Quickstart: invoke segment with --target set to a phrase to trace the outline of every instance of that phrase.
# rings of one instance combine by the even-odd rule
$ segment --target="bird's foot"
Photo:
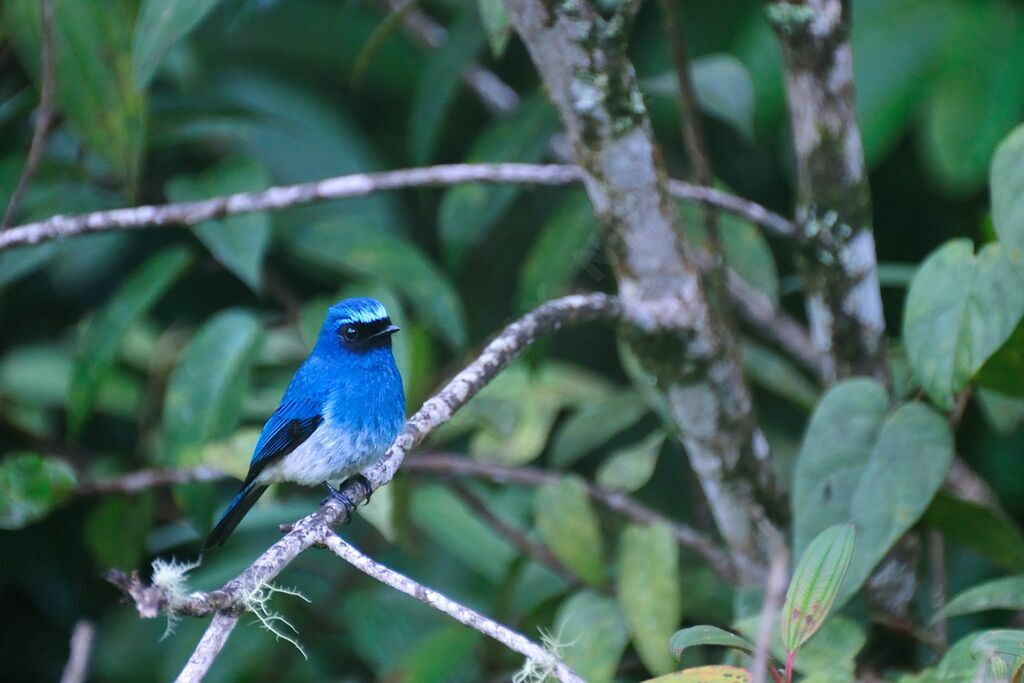
[[[341,503],[345,512],[345,517],[342,523],[347,524],[351,522],[353,512],[355,511],[356,507],[352,500],[338,489],[334,487],[328,482],[324,481],[324,485],[328,490],[329,494],[321,502],[321,506],[326,504],[328,501],[335,500]]]
[[[364,495],[364,505],[369,504],[373,491],[372,486],[369,481],[364,475],[360,473],[350,478],[350,481],[353,481],[357,483],[362,487]]]

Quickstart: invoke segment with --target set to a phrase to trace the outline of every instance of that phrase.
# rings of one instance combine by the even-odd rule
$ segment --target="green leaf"
[[[156,72],[166,54],[173,46],[190,32],[219,4],[220,0],[143,0],[136,24],[133,42],[132,56],[134,80],[136,87],[143,90]]]
[[[34,453],[17,453],[7,456],[0,464],[0,528],[11,530],[21,528],[44,517],[53,509],[69,497],[77,483],[73,470],[62,461],[42,457]]]
[[[136,183],[143,151],[147,101],[143,91],[135,87],[131,72],[131,28],[133,24],[133,4],[127,0],[54,0],[53,15],[56,94],[60,112],[67,117],[88,148],[108,163],[113,173],[131,188]],[[21,61],[39,77],[39,65],[41,26],[38,1],[34,0],[8,0],[4,4],[6,24],[17,29],[12,36]]]
[[[306,260],[334,270],[375,280],[396,290],[411,302],[410,310],[416,311],[426,325],[454,349],[462,349],[468,340],[462,308],[457,292],[447,276],[414,245],[399,236],[381,230],[370,224],[348,222],[345,216],[294,229],[290,237],[292,249]]]
[[[624,619],[614,599],[588,591],[583,591],[566,600],[560,607],[553,632],[564,645],[562,660],[588,683],[611,683],[628,640]]]
[[[673,634],[669,642],[669,648],[673,657],[679,660],[687,648],[705,646],[720,646],[736,649],[750,655],[754,654],[755,646],[744,638],[717,627],[706,625],[701,625],[680,630]]]
[[[662,431],[657,431],[638,442],[612,452],[597,470],[596,481],[601,488],[612,491],[633,492],[643,487],[650,479],[653,474],[667,435]]]
[[[418,81],[411,108],[409,125],[411,157],[415,165],[424,165],[430,161],[447,111],[456,93],[466,66],[474,60],[484,43],[485,37],[477,12],[465,11],[453,25],[441,47],[430,52]]]
[[[972,587],[958,594],[945,605],[936,616],[936,618],[957,616],[995,609],[1018,610],[1024,609],[1024,575],[1018,575],[992,580]]]
[[[484,239],[489,231],[511,205],[522,189],[519,185],[496,186],[480,184],[463,184],[446,191],[441,203],[438,220],[441,240],[445,249],[446,262],[458,264],[472,247]],[[495,122],[477,138],[465,158],[466,163],[537,162],[545,156],[550,138],[558,129],[558,119],[546,98],[540,95],[535,95],[521,103],[515,111]]]
[[[851,562],[856,534],[851,524],[839,524],[822,531],[808,546],[801,558],[791,579],[781,617],[782,640],[788,651],[794,651],[801,647],[822,625],[838,594]]]
[[[411,514],[418,527],[463,564],[496,585],[503,581],[518,553],[507,540],[498,536],[490,526],[447,489],[438,485],[416,486],[411,499]]]
[[[1005,342],[987,360],[974,376],[975,382],[978,386],[988,388],[1009,396],[1020,397],[1024,396],[1024,319],[1016,327]]]
[[[903,335],[910,361],[928,395],[946,410],[952,407],[954,394],[962,390],[984,363],[1010,336],[1024,314],[1024,273],[1020,253],[996,243],[986,244],[976,256],[970,240],[956,239],[948,242],[928,257],[914,277],[907,296],[904,316]]]
[[[481,21],[486,32],[491,53],[494,58],[498,59],[503,55],[511,33],[511,28],[507,11],[501,0],[478,0],[477,4]]]
[[[263,259],[269,245],[271,233],[271,221],[268,214],[261,212],[235,215],[198,224],[192,229],[221,264],[256,292],[260,291]],[[177,176],[168,181],[165,190],[170,201],[183,202],[242,192],[264,190],[269,184],[269,178],[264,168],[256,161],[236,158],[224,161],[196,177]]]
[[[944,418],[920,403],[908,403],[886,418],[887,398],[885,390],[872,380],[856,379],[842,382],[827,393],[811,418],[797,461],[793,487],[794,531],[794,552],[801,555],[813,537],[834,524],[853,523],[859,535],[847,579],[836,602],[840,606],[858,589],[894,543],[921,517],[944,480],[952,461],[953,443],[948,424]]]
[[[588,583],[600,587],[604,582],[604,565],[601,536],[598,521],[587,495],[585,485],[576,477],[564,477],[559,482],[548,484],[537,490],[535,501],[535,516],[537,529],[542,538],[550,547],[555,556]]]
[[[997,433],[1003,435],[1011,435],[1017,433],[1024,424],[1024,398],[1009,396],[993,390],[981,389],[975,394],[988,424]]]
[[[192,257],[186,249],[178,247],[168,247],[151,257],[131,273],[102,309],[89,322],[83,334],[67,395],[68,429],[73,436],[79,432],[90,412],[96,394],[113,367],[119,346],[129,328],[151,308],[191,263]]]
[[[138,497],[114,496],[106,498],[90,512],[85,522],[85,541],[97,566],[107,569],[116,567],[127,569],[136,567],[146,554],[145,539],[152,525],[155,502],[153,495],[148,492]]]
[[[691,74],[693,86],[701,111],[733,127],[749,139],[753,139],[753,121],[755,100],[754,83],[745,65],[731,54],[717,53],[698,57],[692,61]],[[673,99],[678,98],[678,79],[674,70],[651,78],[642,79],[641,87],[650,94]]]
[[[790,400],[795,404],[809,410],[815,406],[819,397],[819,392],[815,385],[788,360],[766,347],[746,340],[742,343],[743,366],[745,371],[755,383],[776,394]]]
[[[563,468],[568,466],[590,452],[605,444],[616,435],[624,431],[638,422],[648,411],[647,406],[635,392],[620,389],[610,396],[587,403],[565,420],[552,442],[551,457],[553,463]]]
[[[899,141],[929,92],[945,47],[963,19],[961,9],[966,3],[943,0],[904,0],[897,2],[884,0],[880,2],[860,2],[854,4],[852,23],[857,26],[872,26],[871,30],[854,32],[852,36],[856,99],[866,159],[869,166],[873,166],[887,155]]]
[[[984,680],[1008,681],[1020,682],[1020,673],[1024,666],[1024,631],[1007,629],[989,631],[982,634],[975,639],[970,648],[970,654],[973,659],[980,659],[986,664],[988,676]]]
[[[559,201],[545,221],[538,238],[526,259],[520,275],[518,299],[520,310],[529,310],[549,299],[566,294],[575,276],[589,264],[600,247],[596,220],[589,200],[582,189],[572,188]]]
[[[1019,30],[1016,9],[1004,3],[962,3],[963,18],[954,28],[954,35],[948,45],[948,57],[932,95],[924,110],[923,145],[928,168],[945,189],[960,194],[967,194],[981,189],[984,184],[992,155],[1000,141],[1019,121],[1024,102],[1024,34]],[[1019,240],[1008,242],[1019,247],[1024,246]]]
[[[475,671],[478,678],[482,673],[474,660],[474,652],[479,646],[483,636],[477,631],[456,624],[432,631],[400,658],[392,662],[393,670],[379,677],[384,680],[399,680],[405,683],[433,683],[438,681],[467,680],[467,676]]]
[[[967,501],[940,490],[925,514],[924,521],[942,532],[948,539],[966,547],[1011,572],[1024,572],[1024,536],[1017,524],[1003,512],[994,506]]]
[[[258,357],[264,334],[259,321],[249,312],[237,308],[219,313],[202,326],[183,353],[169,380],[163,411],[163,463],[169,466],[182,467],[197,463],[206,444],[231,434],[237,425],[249,384],[251,371]]]
[[[672,658],[665,645],[678,626],[681,618],[681,601],[678,571],[678,546],[671,530],[659,525],[643,526],[631,525],[622,532],[619,540],[617,595],[620,607],[631,632],[634,645],[647,670],[655,674],[671,672],[674,667]]]
[[[990,182],[992,201],[992,218],[998,236],[1003,242],[1024,250],[1024,124],[1018,126],[1000,143],[992,160],[990,174]]]

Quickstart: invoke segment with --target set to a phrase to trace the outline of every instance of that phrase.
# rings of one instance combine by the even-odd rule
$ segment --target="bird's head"
[[[340,349],[355,353],[363,353],[374,349],[391,348],[391,336],[401,328],[394,326],[384,306],[376,299],[360,297],[342,300],[329,308],[320,335],[319,344],[325,345],[329,348]]]

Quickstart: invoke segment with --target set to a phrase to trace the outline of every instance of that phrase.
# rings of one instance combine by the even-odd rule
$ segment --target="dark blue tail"
[[[247,482],[231,502],[223,516],[205,540],[203,546],[203,550],[223,544],[234,530],[253,505],[264,492],[268,486],[258,485],[254,482]]]

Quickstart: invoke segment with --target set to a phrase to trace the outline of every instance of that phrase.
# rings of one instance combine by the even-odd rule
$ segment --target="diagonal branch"
[[[766,439],[757,425],[750,391],[744,380],[733,334],[717,306],[709,301],[703,272],[681,240],[667,178],[632,65],[627,56],[621,22],[603,20],[587,0],[550,3],[543,0],[504,0],[513,26],[524,43],[569,136],[594,212],[603,226],[627,324],[627,342],[664,397],[719,528],[734,558],[742,581],[761,582],[773,549],[784,543],[779,522],[768,517],[783,509]]]
[[[370,487],[368,492],[359,480],[349,480],[340,489],[355,505],[364,501],[370,493],[391,480],[407,454],[432,431],[449,420],[451,416],[495,377],[527,346],[540,336],[550,334],[567,325],[597,320],[616,320],[620,313],[618,300],[603,294],[568,296],[545,303],[513,322],[487,344],[478,357],[453,377],[447,385],[431,398],[411,417],[382,460],[362,472]],[[157,586],[144,584],[136,573],[129,575],[116,569],[108,573],[107,579],[120,588],[134,601],[140,616],[152,618],[167,610],[178,615],[202,616],[213,613],[217,614],[178,680],[200,680],[226,641],[248,599],[269,583],[302,552],[315,545],[326,543],[333,533],[332,528],[345,513],[343,506],[332,497],[318,510],[295,523],[290,531],[268,549],[239,575],[217,590],[176,596]]]
[[[332,533],[324,540],[328,549],[367,575],[451,617],[457,621],[492,638],[537,663],[559,681],[574,683],[584,683],[582,679],[557,657],[522,635],[488,618],[483,615],[448,598],[372,560],[336,534]]]
[[[14,227],[0,234],[0,250],[93,232],[168,226],[189,226],[222,216],[281,209],[323,201],[359,197],[382,191],[421,187],[440,187],[468,183],[531,184],[557,186],[575,184],[583,179],[576,166],[497,163],[493,164],[456,164],[340,176],[307,183],[275,187],[259,192],[236,193],[198,201],[117,209],[70,216],[58,215],[42,221]],[[723,192],[678,181],[671,181],[672,195],[680,199],[700,202],[743,217],[775,236],[799,242],[804,239],[791,222],[755,203]]]

